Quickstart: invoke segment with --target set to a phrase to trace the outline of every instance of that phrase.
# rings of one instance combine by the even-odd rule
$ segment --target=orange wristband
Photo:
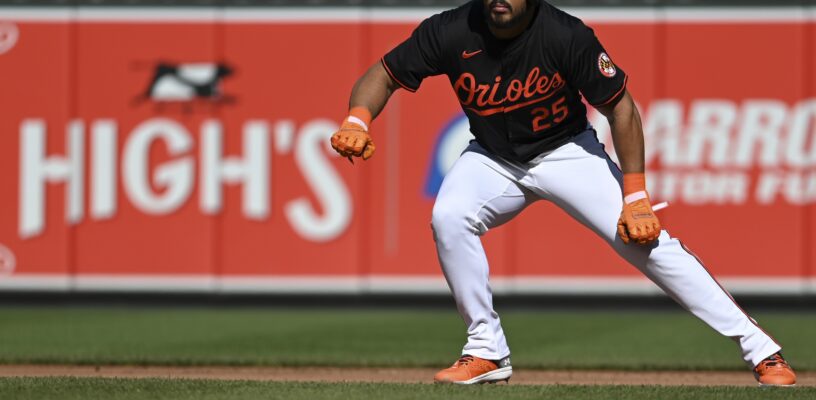
[[[346,121],[361,125],[367,132],[372,120],[372,116],[370,111],[366,107],[358,106],[354,106],[349,111],[349,115],[346,119]]]
[[[628,196],[635,193],[643,191],[644,193],[646,190],[645,177],[645,173],[626,173],[623,177],[623,192],[624,196]]]

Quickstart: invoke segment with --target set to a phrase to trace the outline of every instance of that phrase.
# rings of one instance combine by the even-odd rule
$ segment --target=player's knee
[[[469,211],[460,204],[453,204],[437,203],[434,207],[432,214],[432,221],[431,225],[436,243],[451,243],[458,242],[464,235],[472,235],[481,236],[487,232],[488,228],[475,213]]]
[[[440,231],[444,229],[446,225],[456,218],[454,210],[449,206],[437,202],[434,206],[432,211],[432,215],[431,224],[434,231]]]
[[[434,206],[432,213],[432,220],[431,225],[436,239],[443,238],[453,234],[466,231],[466,215],[462,212],[461,207],[457,207],[456,204],[437,202]]]

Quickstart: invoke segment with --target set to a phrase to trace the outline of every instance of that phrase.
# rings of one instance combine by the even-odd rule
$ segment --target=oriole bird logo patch
[[[606,53],[600,53],[598,60],[598,65],[599,69],[603,75],[609,78],[613,77],[617,74],[617,70],[614,64]]]

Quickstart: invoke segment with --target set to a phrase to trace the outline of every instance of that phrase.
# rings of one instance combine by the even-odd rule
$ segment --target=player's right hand
[[[365,160],[369,159],[373,154],[376,149],[372,139],[364,127],[353,122],[345,121],[337,132],[332,135],[331,140],[332,148],[344,157],[361,157]]]

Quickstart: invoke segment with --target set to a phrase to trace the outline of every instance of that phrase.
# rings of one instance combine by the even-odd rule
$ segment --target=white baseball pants
[[[609,158],[593,130],[589,129],[557,149],[523,165],[491,155],[476,142],[472,142],[445,177],[433,209],[432,224],[439,259],[445,276],[467,328],[468,340],[462,353],[496,361],[510,354],[499,316],[493,309],[488,263],[480,238],[487,231],[510,220],[527,206],[540,199],[550,200],[601,237],[619,254],[681,305],[721,334],[731,338],[741,346],[744,361],[752,367],[781,349],[733,300],[696,258],[665,230],[661,232],[657,243],[651,246],[625,245],[617,234],[617,223],[622,207],[621,172]]]

